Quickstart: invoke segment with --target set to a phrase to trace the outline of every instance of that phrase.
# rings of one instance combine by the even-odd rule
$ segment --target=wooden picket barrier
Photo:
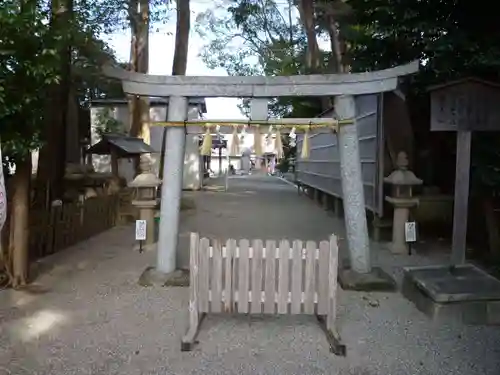
[[[240,240],[238,246],[236,240],[228,239],[224,247],[217,239],[211,243],[207,238],[199,238],[198,233],[191,233],[190,242],[190,271],[189,328],[182,340],[181,351],[188,351],[192,349],[202,321],[207,313],[280,314],[308,314],[316,316],[327,337],[332,352],[345,357],[346,349],[342,343],[335,327],[336,316],[338,248],[336,235],[332,235],[329,241],[321,241],[318,248],[314,241],[307,241],[304,249],[302,240],[295,240],[290,248],[289,241],[283,240],[277,246],[275,241],[267,240],[264,247],[263,240]]]

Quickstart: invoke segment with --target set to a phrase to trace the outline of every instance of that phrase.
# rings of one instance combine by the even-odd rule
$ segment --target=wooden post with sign
[[[431,131],[452,131],[457,132],[455,189],[451,261],[453,265],[459,265],[465,263],[469,192],[471,147],[471,131],[500,131],[500,108],[497,104],[500,100],[500,85],[495,84],[474,78],[467,78],[428,88],[431,98]]]
[[[136,241],[139,241],[139,252],[143,253],[143,246],[142,248],[143,241],[145,241],[147,237],[146,232],[147,234],[147,221],[145,220],[136,220],[135,231],[135,237]]]
[[[412,252],[412,244],[416,242],[417,240],[417,233],[416,222],[412,221],[410,223],[410,221],[405,223],[405,240],[408,246],[410,256]]]

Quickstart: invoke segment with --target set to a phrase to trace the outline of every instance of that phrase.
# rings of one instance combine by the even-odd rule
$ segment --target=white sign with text
[[[417,241],[416,224],[415,222],[406,222],[405,225],[405,241],[408,242],[415,242]]]
[[[135,233],[135,239],[139,241],[143,241],[146,240],[147,224],[146,220],[136,220]]]

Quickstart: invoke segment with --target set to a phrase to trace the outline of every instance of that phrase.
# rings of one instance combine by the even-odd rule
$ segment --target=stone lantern
[[[141,168],[143,172],[135,177],[135,178],[128,186],[135,189],[135,199],[131,202],[133,206],[137,207],[139,210],[139,218],[142,220],[146,220],[147,224],[147,228],[145,246],[155,243],[155,234],[154,221],[155,213],[158,202],[157,203],[156,192],[158,187],[161,183],[161,181],[151,170],[150,162],[141,160]]]
[[[391,251],[396,254],[408,254],[408,246],[405,237],[405,224],[409,218],[410,209],[418,205],[420,199],[413,196],[412,186],[422,185],[423,181],[415,176],[415,174],[408,169],[408,160],[406,152],[399,152],[396,163],[397,169],[391,173],[388,177],[384,178],[384,182],[391,185],[391,196],[386,196],[385,199],[394,206],[393,227],[393,233]]]

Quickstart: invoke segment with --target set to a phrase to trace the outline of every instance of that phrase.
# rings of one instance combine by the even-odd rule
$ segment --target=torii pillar
[[[115,67],[105,67],[104,71],[108,77],[121,79],[125,93],[139,96],[170,97],[168,121],[185,121],[187,112],[186,97],[235,97],[258,98],[301,96],[336,96],[336,114],[342,119],[355,119],[354,95],[381,93],[395,90],[398,86],[398,77],[418,72],[419,61],[415,61],[409,64],[371,73],[311,75],[272,77],[202,77],[180,76],[157,76],[131,72]],[[339,140],[345,215],[350,261],[350,268],[339,274],[341,283],[345,287],[354,289],[381,288],[384,278],[371,267],[368,234],[365,210],[357,129],[355,123],[341,126],[338,133]],[[190,126],[185,129],[181,127],[169,127],[167,131],[164,181],[162,189],[161,216],[158,249],[157,273],[166,275],[175,270],[183,162],[182,154],[185,141],[185,133],[202,133],[200,127]],[[232,133],[232,128],[225,129],[222,125],[221,133]]]

